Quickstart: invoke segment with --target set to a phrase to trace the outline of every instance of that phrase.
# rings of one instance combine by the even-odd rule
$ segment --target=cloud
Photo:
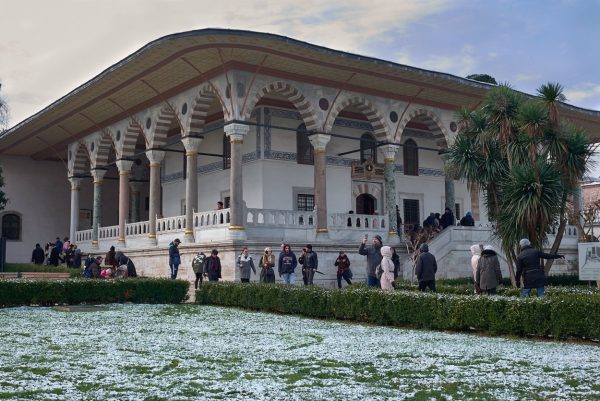
[[[543,77],[539,74],[526,74],[520,73],[515,76],[515,82],[521,82],[534,81],[538,81]]]
[[[569,101],[574,102],[580,102],[597,98],[596,103],[600,100],[600,84],[592,83],[583,83],[585,84],[580,84],[572,88],[565,88],[565,95]]]
[[[420,63],[419,67],[436,71],[446,72],[450,72],[456,75],[465,76],[473,73],[478,65],[478,59],[473,55],[474,51],[472,45],[464,45],[458,54],[449,56],[436,56],[426,59]]]

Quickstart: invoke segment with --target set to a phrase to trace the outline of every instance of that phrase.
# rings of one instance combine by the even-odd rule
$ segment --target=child
[[[347,256],[344,251],[340,251],[338,257],[335,262],[335,266],[337,266],[337,276],[338,288],[342,288],[341,282],[342,278],[350,285],[352,284],[351,279],[352,277],[352,273],[350,269],[350,262]]]
[[[394,264],[392,260],[392,250],[390,246],[383,246],[381,249],[381,253],[383,257],[380,265],[383,272],[380,280],[381,284],[381,288],[388,291],[393,290],[394,274]]]

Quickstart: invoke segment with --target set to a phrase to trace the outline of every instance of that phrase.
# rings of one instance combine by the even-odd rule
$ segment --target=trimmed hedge
[[[138,303],[181,303],[187,299],[189,282],[182,280],[160,279],[137,279],[133,278],[122,280],[78,279],[60,280],[0,280],[0,307],[38,304],[45,306],[59,304],[101,303],[129,302]]]
[[[476,331],[494,334],[527,335],[562,338],[600,339],[600,297],[582,293],[566,294],[554,297],[531,298],[524,300],[512,297],[465,295],[456,295],[403,291],[385,292],[378,290],[351,287],[341,290],[312,287],[254,284],[224,283],[204,283],[196,294],[196,302],[200,304],[238,307],[272,312],[296,314],[317,318],[333,318],[385,325],[402,326],[439,330]]]
[[[80,278],[83,270],[82,268],[74,269],[76,268],[70,268],[59,266],[38,265],[34,264],[22,263],[8,263],[4,265],[4,272],[33,272],[56,273],[70,273],[70,278]]]

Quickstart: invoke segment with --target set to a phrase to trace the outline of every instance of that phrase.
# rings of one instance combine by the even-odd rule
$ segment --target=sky
[[[112,65],[152,41],[168,34],[211,27],[241,29],[280,34],[323,46],[464,77],[474,73],[486,73],[524,92],[533,93],[543,83],[557,82],[563,85],[569,104],[600,111],[600,0],[346,0],[342,1],[306,0],[220,0],[3,0],[0,15],[0,94],[8,103],[10,111],[9,126],[13,126],[42,109]]]

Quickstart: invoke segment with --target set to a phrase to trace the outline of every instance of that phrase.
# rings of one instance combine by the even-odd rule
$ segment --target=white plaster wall
[[[29,158],[3,155],[0,162],[5,180],[4,192],[9,200],[4,211],[0,213],[15,212],[21,214],[22,220],[21,240],[15,241],[7,241],[7,262],[26,262],[30,261],[32,251],[36,243],[42,244],[58,237],[68,236],[70,221],[70,184],[67,179],[67,172],[65,167],[61,162],[35,161]]]

